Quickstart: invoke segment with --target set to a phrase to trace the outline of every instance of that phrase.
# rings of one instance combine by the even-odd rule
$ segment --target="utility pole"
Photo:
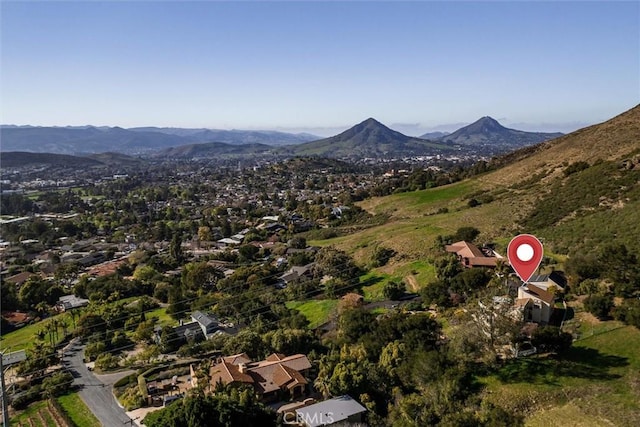
[[[3,359],[4,353],[0,351],[0,387],[2,395],[2,400],[3,422],[3,427],[9,427],[10,425],[8,410],[8,406],[6,393],[4,372]]]

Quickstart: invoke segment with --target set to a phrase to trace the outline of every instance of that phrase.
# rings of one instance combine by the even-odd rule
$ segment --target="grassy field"
[[[0,349],[10,348],[10,351],[14,351],[29,348],[34,341],[37,333],[40,330],[48,331],[48,325],[54,319],[63,320],[68,326],[69,333],[73,328],[72,316],[68,313],[62,313],[41,321],[18,329],[8,333],[0,337]],[[159,318],[160,325],[170,324],[172,320],[166,313],[166,308],[159,308],[148,313],[147,318],[155,316]],[[111,304],[120,303],[130,303],[141,298],[135,296],[122,299]],[[59,337],[62,338],[63,334],[62,328],[59,328]],[[49,340],[47,335],[44,340]],[[77,322],[79,316],[75,317]]]
[[[368,302],[381,301],[385,299],[383,295],[383,288],[388,282],[392,280],[392,276],[388,274],[379,272],[372,269],[370,272],[360,277],[360,283],[363,284],[362,288],[364,299]]]
[[[71,393],[57,398],[58,401],[71,420],[78,426],[87,427],[100,427],[101,425],[97,418],[93,415],[86,405],[81,399],[77,393]]]
[[[523,216],[521,199],[513,195],[497,198],[493,202],[470,208],[467,204],[467,199],[483,189],[479,181],[468,180],[446,186],[427,190],[404,193],[364,201],[359,204],[362,208],[374,213],[383,213],[389,216],[389,220],[384,224],[366,229],[356,233],[310,244],[332,245],[353,255],[354,259],[363,265],[370,263],[375,249],[380,245],[394,250],[397,254],[391,265],[402,266],[415,261],[425,261],[437,253],[435,242],[436,236],[454,234],[459,227],[472,226],[480,230],[479,242],[492,241],[502,237],[502,242],[498,242],[498,250],[505,250],[499,246],[508,244],[507,236],[512,236],[518,228],[517,220]],[[439,211],[446,208],[448,212]]]
[[[435,279],[435,269],[433,265],[426,261],[415,261],[407,263],[393,264],[371,270],[366,274],[360,277],[360,283],[365,283],[368,285],[362,287],[363,294],[365,301],[369,302],[382,301],[386,299],[383,294],[384,286],[391,281],[397,281],[406,283],[407,292],[419,292],[422,287]]]
[[[336,312],[338,300],[310,300],[301,302],[297,301],[291,301],[286,303],[287,308],[297,310],[305,316],[310,323],[309,328],[316,328],[329,320],[331,315]]]
[[[158,322],[157,320],[156,325],[163,326],[177,324],[176,320],[166,313],[166,307],[160,307],[156,309],[151,311],[150,311],[145,314],[146,319],[158,318]]]
[[[48,326],[52,319],[56,319],[65,321],[70,331],[72,330],[72,320],[69,313],[62,313],[37,323],[25,326],[2,336],[0,340],[0,347],[3,349],[8,348],[12,351],[29,348],[35,339],[36,333],[40,330],[48,331]],[[62,330],[60,327],[59,332],[60,339],[63,335]],[[48,336],[46,336],[44,340],[48,340]]]
[[[549,359],[541,356],[511,360],[497,374],[480,379],[487,389],[487,399],[502,406],[527,414],[527,425],[538,426],[552,425],[560,419],[562,425],[575,426],[635,426],[640,418],[640,354],[637,350],[640,346],[640,331],[630,326],[622,327],[604,321],[599,327],[605,332],[577,341],[567,355],[560,360]]]
[[[408,210],[419,211],[422,213],[426,213],[428,209],[443,207],[449,207],[451,201],[459,198],[467,194],[476,189],[475,182],[467,180],[453,184],[435,188],[429,190],[400,193],[389,197],[370,199],[363,203],[362,207],[372,213],[377,214],[385,213],[404,212]]]

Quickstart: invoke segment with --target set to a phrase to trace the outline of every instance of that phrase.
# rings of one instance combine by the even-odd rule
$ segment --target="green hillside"
[[[372,213],[389,215],[389,221],[382,225],[370,228],[355,234],[320,243],[332,243],[366,260],[367,249],[381,242],[397,251],[406,262],[430,256],[436,236],[453,233],[459,227],[472,226],[481,230],[478,241],[504,243],[515,234],[524,232],[538,234],[544,239],[547,249],[555,253],[571,255],[581,251],[592,252],[607,243],[620,242],[635,250],[640,250],[640,210],[640,106],[600,125],[588,128],[525,151],[524,157],[492,172],[447,186],[367,200],[361,203],[361,207]],[[480,206],[470,207],[471,198],[480,202]],[[566,155],[571,161],[562,160]]]

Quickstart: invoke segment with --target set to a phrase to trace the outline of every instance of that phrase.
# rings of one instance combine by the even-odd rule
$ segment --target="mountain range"
[[[200,129],[156,127],[140,127],[128,129],[137,132],[156,132],[183,137],[193,143],[205,141],[219,142],[236,145],[245,144],[263,144],[275,146],[297,144],[319,139],[318,136],[307,133],[297,133],[293,134],[284,132],[263,130],[223,130],[199,128]]]
[[[273,154],[278,154],[280,150],[276,147],[270,145],[257,143],[237,144],[232,144],[220,142],[211,142],[209,143],[184,145],[163,150],[152,155],[155,158],[164,158],[168,159],[177,158],[213,158],[222,156],[226,158]]]
[[[73,127],[43,127],[3,125],[0,129],[1,152],[20,151],[79,155],[109,151],[135,155],[152,153],[164,149],[197,143],[220,142],[237,145],[258,143],[276,146],[280,145],[297,144],[318,139],[318,136],[307,134],[294,134],[272,131],[257,131],[166,128],[132,128],[83,126]]]
[[[83,126],[63,127],[1,126],[0,131],[3,152],[14,151],[83,155],[108,151],[132,155],[152,155],[156,157],[202,157],[222,155],[259,155],[267,153],[282,155],[313,155],[337,158],[391,158],[445,154],[468,154],[491,156],[558,137],[561,133],[545,133],[527,132],[506,128],[490,117],[483,118],[450,134],[430,133],[419,138],[406,135],[391,129],[373,118],[368,119],[335,136],[321,139],[314,135],[303,133],[294,134],[274,131],[251,131],[146,127],[132,128]]]
[[[111,153],[107,152],[103,153],[92,154],[85,156],[77,156],[64,154],[44,153],[39,153],[15,151],[13,152],[2,152],[2,168],[21,167],[31,165],[45,165],[61,167],[82,168],[89,168],[99,166],[111,165],[124,166],[137,166],[145,162],[143,160],[118,153]]]

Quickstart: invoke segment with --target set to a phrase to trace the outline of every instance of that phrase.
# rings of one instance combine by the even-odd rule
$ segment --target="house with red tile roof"
[[[245,353],[221,358],[209,368],[209,383],[206,391],[213,391],[219,383],[226,385],[251,385],[263,401],[273,401],[300,396],[304,393],[308,383],[306,377],[311,365],[306,355],[300,354],[288,356],[275,353],[261,361],[254,362]],[[199,381],[195,366],[190,365],[192,387],[197,387]]]
[[[456,254],[463,266],[468,268],[479,267],[496,267],[498,261],[507,262],[506,258],[501,256],[491,249],[484,249],[482,250],[472,243],[465,241],[460,241],[447,246],[446,244],[445,249],[447,252]]]

